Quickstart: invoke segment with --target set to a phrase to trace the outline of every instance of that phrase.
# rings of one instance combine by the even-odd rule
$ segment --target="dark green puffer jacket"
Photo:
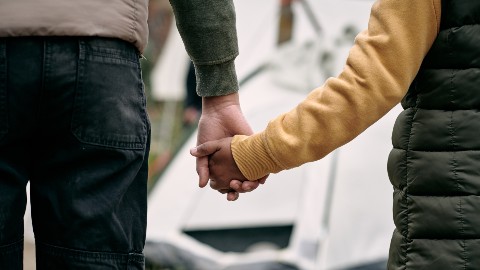
[[[396,227],[392,239],[388,269],[457,269],[468,270],[480,269],[480,0],[442,0],[441,28],[438,37],[427,55],[417,76],[402,102],[404,110],[399,116],[395,124],[392,137],[394,149],[390,153],[388,164],[388,173],[394,188],[394,198],[393,213]]]

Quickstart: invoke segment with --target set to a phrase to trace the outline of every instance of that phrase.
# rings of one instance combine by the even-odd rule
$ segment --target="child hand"
[[[248,192],[257,188],[260,182],[256,181],[248,181],[243,175],[236,164],[233,158],[230,147],[231,137],[219,140],[207,142],[191,149],[190,153],[197,158],[200,157],[209,156],[209,169],[210,187],[222,193],[227,193],[227,200],[237,200],[239,193]]]

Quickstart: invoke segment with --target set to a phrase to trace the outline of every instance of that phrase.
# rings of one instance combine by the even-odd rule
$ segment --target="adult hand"
[[[199,121],[197,141],[197,145],[210,141],[224,138],[239,134],[246,135],[251,135],[253,132],[250,126],[246,120],[241,110],[238,93],[234,93],[225,96],[209,97],[202,98],[202,114]],[[205,187],[208,183],[209,177],[208,156],[197,157],[196,164],[196,169],[199,176],[199,187]],[[233,194],[228,194],[226,198],[238,198],[238,192],[243,192],[248,191],[240,189],[234,191],[222,189],[221,192],[230,192]],[[250,191],[258,187],[258,183],[252,182],[244,187]]]

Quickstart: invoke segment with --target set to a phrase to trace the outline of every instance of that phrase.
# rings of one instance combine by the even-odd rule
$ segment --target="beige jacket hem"
[[[3,1],[0,5],[0,37],[39,36],[95,36],[121,39],[133,43],[142,53],[147,43],[148,31],[147,22],[148,0],[112,0],[108,1],[88,0],[44,0],[40,1],[36,0],[13,0],[11,1]]]

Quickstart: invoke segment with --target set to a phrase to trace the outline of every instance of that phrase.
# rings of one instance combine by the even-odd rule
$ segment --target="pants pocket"
[[[80,142],[93,145],[126,149],[142,149],[146,147],[148,123],[144,90],[138,56],[133,46],[129,48],[119,41],[120,48],[105,47],[82,42],[80,43],[77,87],[75,97],[72,121],[72,133]]]

